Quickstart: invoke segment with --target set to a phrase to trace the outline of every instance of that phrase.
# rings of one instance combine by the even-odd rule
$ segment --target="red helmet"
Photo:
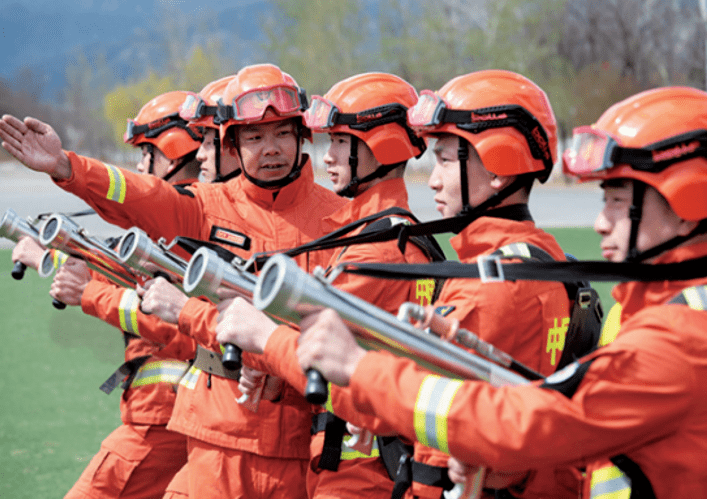
[[[134,120],[128,120],[127,130],[124,135],[124,142],[137,146],[145,143],[154,145],[170,160],[180,158],[198,149],[200,145],[200,137],[193,131],[189,129],[186,121],[179,116],[179,109],[189,94],[185,91],[172,91],[155,97],[141,108]]]
[[[566,172],[583,180],[626,179],[638,180],[653,187],[666,199],[674,212],[683,220],[696,221],[707,219],[707,124],[707,92],[687,87],[666,87],[642,92],[617,103],[604,112],[593,126],[575,128],[573,146],[563,154],[563,167]]]
[[[400,163],[422,154],[425,149],[425,141],[417,137],[406,124],[406,110],[417,102],[418,96],[414,87],[404,80],[395,75],[383,73],[366,73],[350,77],[336,84],[322,97],[314,96],[310,107],[305,113],[305,124],[313,131],[323,133],[344,133],[354,135],[367,144],[378,161],[384,165]]]
[[[513,72],[501,70],[484,70],[456,77],[443,86],[438,92],[422,91],[418,104],[408,111],[408,121],[411,127],[423,135],[432,135],[448,133],[462,137],[471,143],[477,151],[486,169],[498,175],[506,176],[534,173],[543,182],[550,174],[556,156],[557,146],[557,127],[556,120],[547,96],[543,90],[530,80]]]
[[[207,84],[198,94],[190,92],[185,101],[180,108],[180,117],[189,122],[189,126],[193,128],[198,127],[205,127],[219,129],[218,108],[218,102],[222,97],[228,84],[236,75],[229,75]]]
[[[237,125],[257,123],[265,123],[295,117],[301,117],[304,110],[308,107],[306,93],[291,76],[272,64],[258,64],[245,67],[232,77],[221,98],[224,110],[221,127],[223,132],[232,125]],[[266,112],[269,107],[275,112],[275,116],[264,118]]]

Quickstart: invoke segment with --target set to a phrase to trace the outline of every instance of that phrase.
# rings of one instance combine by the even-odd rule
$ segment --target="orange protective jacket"
[[[357,458],[342,460],[336,472],[317,469],[324,442],[324,431],[313,436],[311,446],[311,472],[308,478],[309,497],[359,497],[373,494],[377,497],[390,497],[393,485],[379,457],[367,457],[361,453]],[[357,296],[395,315],[401,304],[408,301],[429,305],[435,285],[433,280],[411,281],[392,281],[346,274],[342,274],[333,282],[337,288]],[[301,393],[305,393],[306,379],[299,366],[295,352],[299,331],[281,325],[270,339],[263,356],[244,354],[244,362],[283,378]],[[341,226],[395,206],[408,210],[407,191],[403,179],[390,179],[377,184],[355,198],[348,204],[326,219],[334,227]],[[356,245],[337,249],[329,264],[328,269],[343,262],[422,263],[430,261],[420,248],[409,242],[403,255],[398,248],[396,240],[382,243]],[[370,426],[374,424],[369,417],[362,418],[353,407],[348,391],[333,386],[326,408],[341,418],[360,426]],[[316,413],[326,409],[318,407],[312,410]],[[361,233],[363,226],[350,234]]]
[[[497,388],[483,382],[471,381],[461,382],[430,375],[407,359],[382,362],[381,353],[369,352],[358,366],[350,384],[358,409],[384,418],[405,436],[432,444],[465,462],[509,471],[539,468],[583,467],[623,453],[640,466],[651,483],[657,498],[707,496],[707,462],[702,458],[707,450],[707,398],[704,393],[707,382],[707,312],[667,302],[685,287],[707,283],[707,278],[690,281],[620,284],[614,294],[623,307],[622,324],[616,340],[582,359],[593,360],[571,400],[555,390],[534,385]],[[671,263],[707,255],[707,243],[697,243],[669,251],[657,259],[657,263]],[[433,396],[441,390],[450,396],[443,402]],[[572,364],[555,379],[571,374],[576,364]]]
[[[553,373],[561,356],[563,344],[557,342],[557,331],[562,329],[566,332],[569,319],[569,299],[563,284],[553,282],[525,281],[491,283],[483,283],[479,280],[463,279],[451,279],[446,282],[435,305],[438,311],[460,321],[460,327],[469,330],[525,365],[545,375]],[[530,221],[519,222],[500,218],[480,217],[449,241],[462,263],[474,263],[481,255],[488,255],[508,244],[523,242],[543,249],[557,260],[565,260],[564,253],[552,236],[538,228]],[[435,449],[427,448],[416,442],[414,461],[446,468],[449,456]],[[408,496],[440,498],[441,489],[414,482]]]
[[[168,345],[160,345],[141,337],[128,339],[125,351],[125,362],[146,355],[152,356],[143,363],[143,371],[137,376],[135,381],[121,396],[121,418],[124,423],[166,425],[170,419],[176,395],[175,389],[181,376],[189,366],[186,362],[194,357],[195,343],[193,339],[174,333],[176,326],[162,321],[156,316],[146,315],[138,310],[138,298],[134,290],[120,287],[104,280],[103,276],[94,276],[83,292],[81,305],[83,311],[133,335],[139,336],[143,333],[160,329],[172,330],[174,340]]]
[[[180,235],[218,243],[245,259],[253,252],[271,251],[295,247],[324,235],[329,229],[322,220],[347,202],[314,182],[312,168],[308,158],[298,179],[274,193],[256,186],[242,176],[223,184],[197,184],[178,190],[158,178],[141,176],[67,151],[73,170],[71,179],[56,182],[60,187],[81,197],[106,220],[122,227],[139,226],[153,239],[161,237],[170,240]],[[309,441],[310,413],[308,404],[275,404],[263,401],[256,415],[235,402],[240,395],[236,381],[202,374],[193,368],[182,381],[169,428],[216,446],[245,451],[267,457],[309,459]],[[180,315],[179,331],[191,336],[203,347],[216,351],[220,348],[215,339],[216,309],[211,303],[191,298]],[[295,257],[299,266],[308,271],[328,262],[332,251],[320,251]]]

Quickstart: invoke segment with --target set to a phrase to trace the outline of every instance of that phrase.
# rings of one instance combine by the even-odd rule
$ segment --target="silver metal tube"
[[[256,307],[273,315],[298,324],[307,314],[327,308],[333,308],[351,329],[361,346],[368,349],[385,349],[397,355],[410,358],[422,366],[443,375],[457,378],[485,380],[495,386],[524,384],[530,382],[521,376],[435,336],[426,333],[359,298],[337,289],[327,282],[310,275],[298,268],[294,261],[279,253],[268,260],[260,274],[254,291],[253,302]]]
[[[219,257],[217,253],[206,247],[201,247],[194,253],[189,261],[185,272],[183,285],[185,292],[193,296],[205,296],[216,304],[221,300],[216,292],[221,286],[234,291],[241,297],[252,303],[256,280],[256,276],[248,272],[240,270]]]
[[[146,233],[137,227],[132,227],[121,237],[118,248],[118,256],[120,261],[135,272],[146,275],[151,278],[162,274],[172,283],[181,288],[188,262],[152,241]]]

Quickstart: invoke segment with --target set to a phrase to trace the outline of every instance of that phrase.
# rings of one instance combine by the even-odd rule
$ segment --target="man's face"
[[[153,175],[159,178],[164,178],[171,169],[175,166],[175,162],[169,159],[156,147],[150,148],[148,144],[142,144],[141,147],[142,157],[136,166],[139,173],[144,174],[150,174],[149,169],[151,156],[154,155],[153,171]],[[149,150],[152,149],[152,154]]]
[[[244,169],[253,178],[263,181],[275,181],[286,177],[291,171],[295,163],[300,159],[296,157],[298,149],[296,127],[294,119],[288,119],[263,124],[241,125],[237,129],[239,147]]]
[[[629,242],[631,227],[631,221],[629,217],[629,211],[632,204],[633,188],[633,181],[625,180],[615,184],[613,183],[603,185],[604,195],[604,206],[594,223],[594,230],[602,236],[601,245],[602,257],[611,262],[621,262],[625,260],[629,250]],[[643,210],[636,243],[639,253],[652,248],[679,235],[687,235],[691,229],[690,224],[682,220],[674,213],[665,200],[656,190],[648,185],[644,194]]]
[[[459,139],[456,135],[444,134],[437,139],[433,150],[436,158],[436,162],[428,183],[429,187],[435,191],[434,200],[437,204],[436,208],[444,218],[452,217],[460,213],[462,209],[460,166],[458,157]],[[469,202],[472,206],[476,206],[487,199],[497,191],[489,184],[494,177],[492,173],[486,170],[478,155],[471,144],[469,144],[469,158],[467,162],[467,180],[469,187]]]
[[[203,140],[197,152],[196,158],[200,163],[200,172],[199,181],[206,183],[210,183],[214,181],[216,177],[216,147],[214,143],[214,139],[216,135],[216,129],[205,128],[203,134]]]
[[[329,175],[332,182],[332,189],[337,193],[344,189],[351,180],[351,169],[349,165],[349,159],[351,148],[351,143],[352,135],[344,133],[329,134],[330,140],[329,148],[324,156],[323,160],[326,165],[326,170]],[[377,169],[381,165],[375,158],[369,147],[363,142],[359,140],[357,150],[358,159],[357,174],[359,179],[363,178]],[[359,185],[358,193],[363,192],[370,183]]]

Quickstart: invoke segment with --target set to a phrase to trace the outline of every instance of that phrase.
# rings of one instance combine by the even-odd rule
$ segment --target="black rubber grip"
[[[65,309],[66,308],[66,304],[56,299],[53,299],[52,304],[56,309],[61,310]]]
[[[328,385],[326,380],[319,371],[310,368],[306,372],[307,382],[304,394],[306,400],[311,404],[322,405],[328,400]]]
[[[24,276],[24,274],[27,266],[20,261],[16,261],[18,262],[15,262],[14,266],[11,272],[12,277],[16,280],[21,280]]]
[[[224,346],[224,351],[222,357],[222,363],[225,368],[229,370],[236,370],[241,368],[241,349],[234,344],[226,343]]]

